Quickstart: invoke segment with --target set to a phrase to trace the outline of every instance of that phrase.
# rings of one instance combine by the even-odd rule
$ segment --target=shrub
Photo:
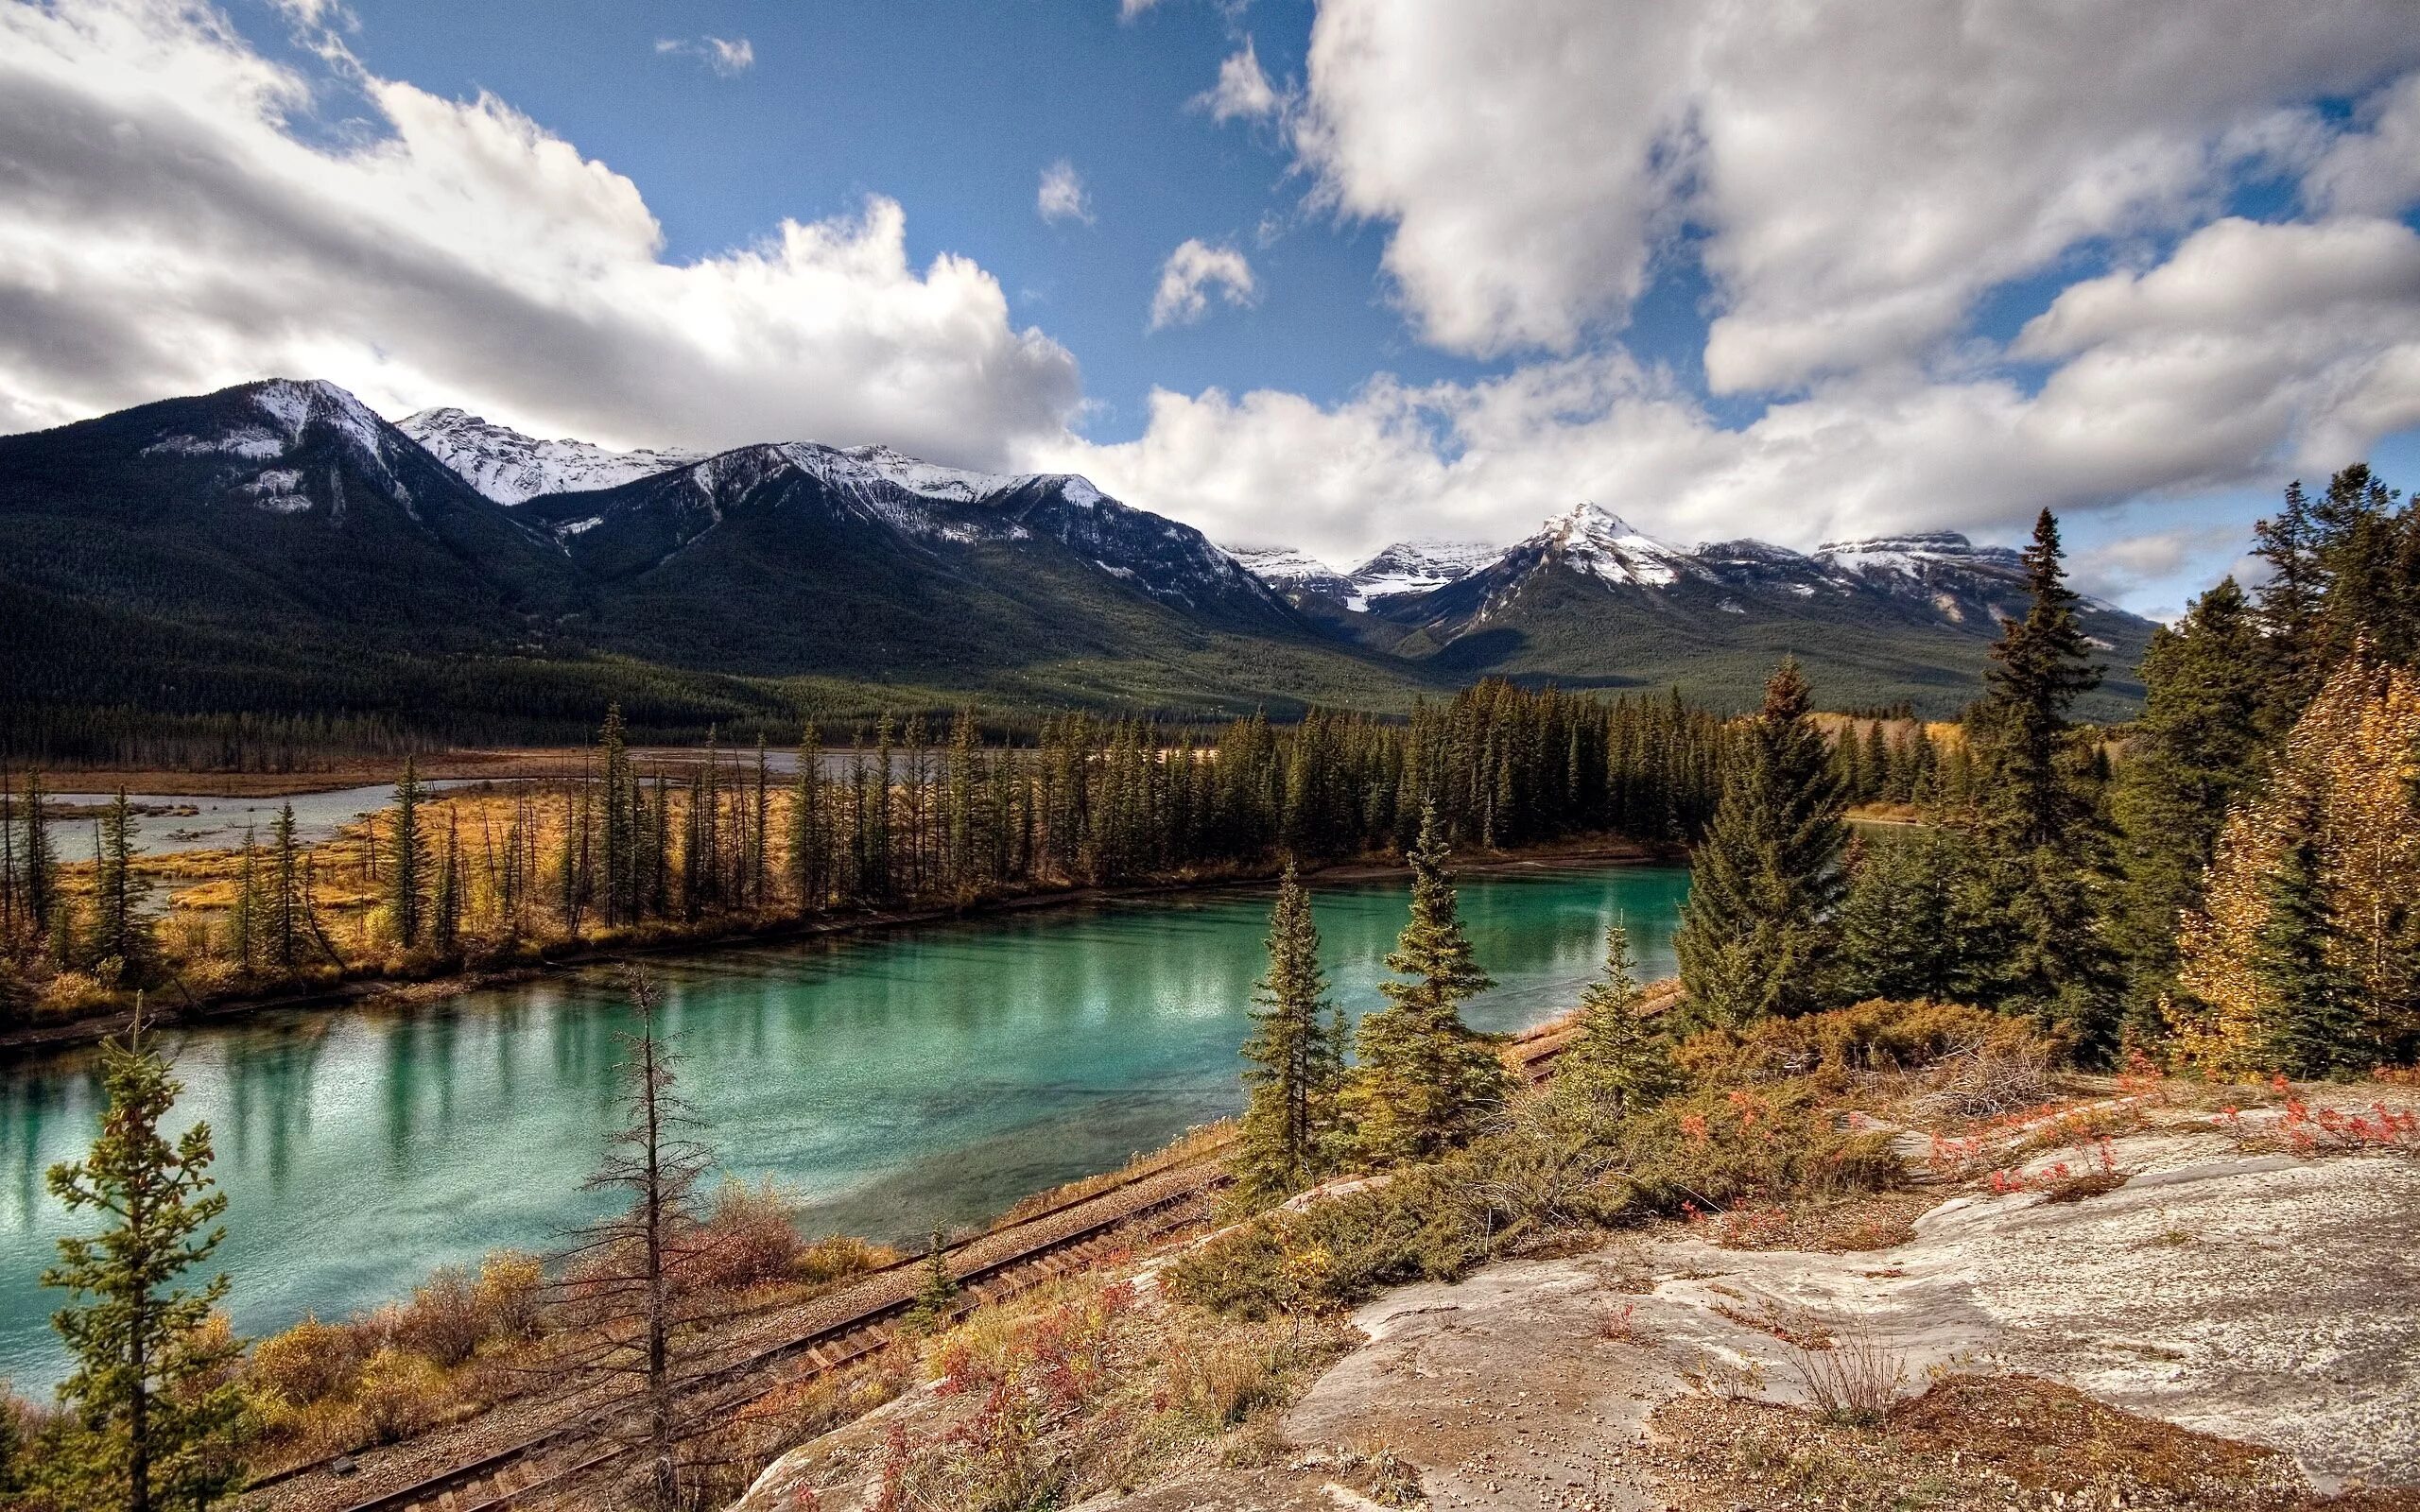
[[[735,1179],[726,1179],[715,1194],[706,1217],[694,1235],[684,1237],[684,1283],[706,1288],[739,1288],[793,1279],[805,1244],[790,1218],[797,1205],[795,1197],[769,1181],[754,1188]]]
[[[488,1320],[478,1301],[475,1280],[460,1267],[448,1265],[439,1269],[416,1289],[393,1329],[393,1344],[424,1356],[439,1366],[451,1368],[472,1358],[487,1332]]]
[[[250,1378],[291,1407],[300,1408],[346,1393],[350,1388],[362,1357],[354,1333],[347,1329],[323,1323],[308,1314],[301,1323],[261,1340],[254,1348],[248,1368]]]
[[[449,1401],[444,1375],[425,1357],[390,1347],[378,1350],[362,1366],[354,1393],[365,1428],[374,1442],[398,1442],[437,1424]]]
[[[805,1246],[800,1251],[792,1269],[797,1280],[810,1285],[823,1285],[871,1272],[898,1262],[902,1258],[897,1250],[850,1236],[833,1235]]]
[[[1811,1076],[1835,1089],[1858,1074],[1919,1071],[1957,1055],[2048,1059],[2061,1048],[2030,1022],[1966,1005],[1926,1001],[1897,1002],[1876,999],[1841,1009],[1796,1018],[1768,1018],[1740,1028],[1713,1029],[1691,1036],[1675,1050],[1675,1061],[1701,1086],[1730,1087]]]
[[[1669,1100],[1625,1125],[1617,1140],[1619,1167],[1633,1205],[1651,1212],[1714,1212],[1744,1201],[1834,1195],[1855,1190],[1886,1190],[1903,1182],[1903,1169],[1886,1136],[1840,1131],[1812,1086],[1800,1080],[1750,1089],[1705,1090]]]
[[[533,1339],[543,1329],[542,1300],[545,1284],[543,1264],[537,1257],[518,1250],[495,1250],[483,1259],[472,1299],[479,1318],[483,1336],[518,1340]]]

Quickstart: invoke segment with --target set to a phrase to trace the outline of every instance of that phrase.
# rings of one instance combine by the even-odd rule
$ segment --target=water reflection
[[[684,1081],[733,1176],[797,1185],[816,1228],[912,1241],[934,1226],[977,1221],[1031,1190],[1105,1167],[1237,1106],[1237,1054],[1266,925],[1266,892],[1237,888],[1193,900],[1116,902],[880,936],[653,961]],[[408,1008],[278,1015],[170,1037],[186,1092],[180,1118],[208,1118],[216,1132],[232,1233],[223,1249],[238,1327],[260,1332],[311,1311],[336,1314],[394,1297],[429,1269],[505,1244],[538,1248],[596,1214],[602,1199],[579,1189],[616,1117],[613,1072],[630,1019],[613,972],[597,970]],[[1465,879],[1463,905],[1479,955],[1500,986],[1470,1008],[1481,1028],[1513,1029],[1568,1005],[1598,965],[1603,925],[1618,913],[1633,925],[1650,972],[1670,969],[1669,931],[1686,879],[1668,869],[1553,871]],[[39,1389],[61,1367],[47,1318],[61,1300],[34,1283],[66,1221],[43,1190],[43,1169],[88,1143],[99,1106],[95,1057],[79,1051],[0,1074],[0,1373]],[[1355,1013],[1370,1005],[1404,907],[1400,883],[1323,888],[1317,908],[1337,1000]]]

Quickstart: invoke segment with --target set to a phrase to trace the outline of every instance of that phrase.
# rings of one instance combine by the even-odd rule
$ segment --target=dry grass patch
[[[2191,1512],[2411,1512],[2420,1498],[2406,1490],[2358,1491],[2331,1499],[2311,1491],[2290,1458],[2272,1451],[2191,1432],[2106,1406],[2068,1387],[2031,1378],[1958,1376],[1860,1421],[1759,1403],[1692,1396],[1668,1402],[1651,1417],[1649,1456],[1665,1494],[1680,1512],[1791,1512],[1817,1505],[1841,1512],[1963,1512],[1969,1508],[2075,1509],[2154,1507]]]

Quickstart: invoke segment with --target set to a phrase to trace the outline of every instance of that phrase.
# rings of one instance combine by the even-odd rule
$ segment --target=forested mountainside
[[[2001,615],[2023,610],[2013,554],[1940,535],[1799,554],[1749,541],[1682,552],[1585,505],[1503,553],[1461,541],[1405,541],[1346,575],[1292,553],[1228,554],[1187,526],[1117,502],[1077,475],[984,473],[935,466],[880,448],[765,443],[705,455],[535,440],[458,410],[428,410],[391,425],[335,385],[276,379],[0,440],[0,630],[20,652],[0,674],[10,744],[72,756],[129,730],[238,713],[265,721],[361,720],[453,738],[560,738],[589,725],[602,701],[619,701],[638,730],[791,727],[802,713],[844,719],[873,707],[976,701],[1004,712],[1135,705],[1201,717],[1325,705],[1392,712],[1489,673],[1591,688],[1681,688],[1714,708],[1744,705],[1776,655],[1796,653],[1828,703],[1951,712],[1965,697]],[[2098,604],[2086,615],[2113,676],[2095,713],[2125,713],[2147,624]]]

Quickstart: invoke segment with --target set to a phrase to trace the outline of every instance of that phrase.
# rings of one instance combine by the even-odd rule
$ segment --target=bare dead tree
[[[623,1035],[626,1125],[609,1140],[606,1157],[585,1187],[629,1195],[626,1209],[582,1230],[565,1279],[566,1291],[600,1315],[580,1363],[595,1371],[630,1378],[639,1383],[636,1428],[623,1430],[649,1461],[648,1504],[657,1512],[672,1512],[679,1504],[679,1442],[684,1435],[673,1387],[673,1338],[683,1289],[677,1273],[692,1253],[700,1216],[698,1186],[714,1162],[695,1111],[675,1091],[677,1058],[666,1049],[659,1032],[655,986],[643,970],[627,967],[622,974],[638,1022]]]

